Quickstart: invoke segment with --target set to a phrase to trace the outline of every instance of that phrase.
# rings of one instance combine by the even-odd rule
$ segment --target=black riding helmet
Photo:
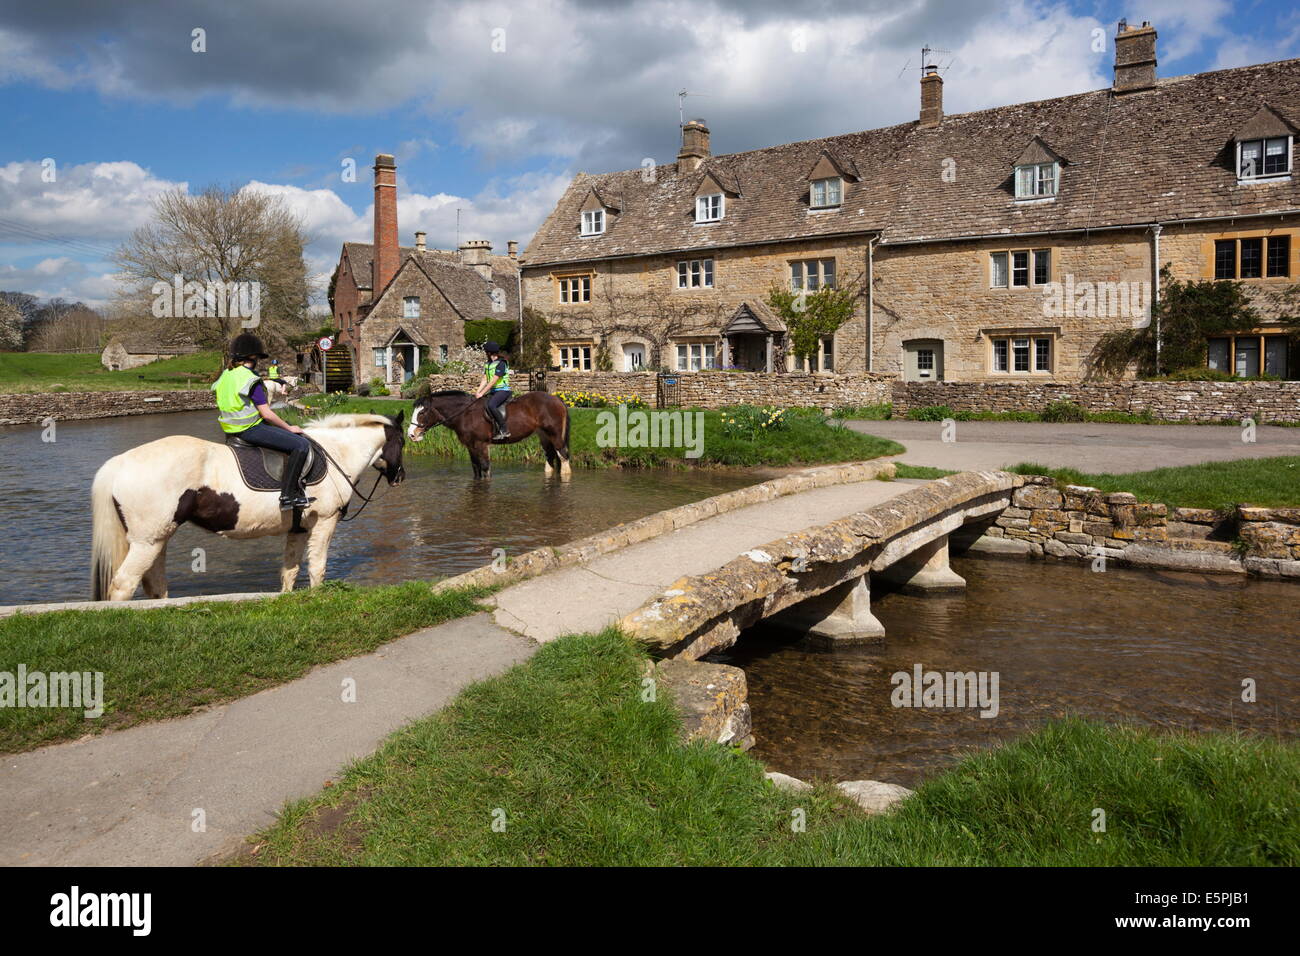
[[[257,359],[265,359],[269,357],[260,338],[250,333],[241,333],[231,342],[230,351],[232,360],[239,362],[252,358]]]
[[[499,354],[501,351],[501,347],[494,341],[487,341],[483,347],[486,355]]]

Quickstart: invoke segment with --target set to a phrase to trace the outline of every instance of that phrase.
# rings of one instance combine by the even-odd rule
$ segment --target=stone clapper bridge
[[[949,537],[970,524],[963,549],[1013,502],[1017,489],[1034,480],[1003,472],[968,472],[932,481],[874,481],[895,475],[892,462],[869,462],[816,468],[657,514],[563,547],[528,552],[497,572],[487,566],[437,585],[505,584],[489,601],[497,624],[538,641],[615,624],[649,647],[684,716],[687,734],[747,746],[751,741],[743,671],[697,659],[735,643],[743,630],[763,620],[805,635],[813,643],[830,648],[883,642],[884,626],[872,615],[870,598],[873,575],[916,594],[961,591],[966,582],[949,567]]]

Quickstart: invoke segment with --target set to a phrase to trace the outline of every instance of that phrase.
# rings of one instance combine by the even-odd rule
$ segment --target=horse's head
[[[414,403],[412,419],[407,434],[410,439],[419,442],[427,431],[439,425],[446,424],[457,418],[464,411],[464,406],[473,400],[473,396],[458,390],[447,390],[426,395]]]
[[[405,477],[403,462],[403,451],[405,440],[403,429],[405,411],[399,411],[397,415],[388,417],[392,425],[384,425],[384,442],[374,466],[381,470],[389,485],[394,485],[403,481]]]

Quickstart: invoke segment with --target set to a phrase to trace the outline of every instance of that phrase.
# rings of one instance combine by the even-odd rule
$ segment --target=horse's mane
[[[447,389],[439,391],[431,392],[427,397],[431,398],[438,397],[461,397],[473,399],[473,395],[465,391],[456,389]]]
[[[327,428],[352,428],[370,425],[379,425],[388,426],[394,423],[385,416],[377,414],[362,414],[336,413],[308,422],[304,427],[308,429]]]

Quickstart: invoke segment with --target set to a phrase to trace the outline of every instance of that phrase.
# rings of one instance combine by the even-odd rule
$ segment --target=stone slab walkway
[[[912,487],[910,482],[870,480],[820,488],[730,511],[597,558],[583,565],[556,570],[506,588],[496,595],[495,619],[498,624],[543,643],[564,634],[600,630],[634,610],[682,576],[700,574],[715,569],[744,552],[785,535],[852,514],[886,500]]]
[[[314,795],[348,763],[373,751],[386,736],[413,720],[441,708],[469,683],[494,675],[529,657],[538,645],[507,632],[481,614],[422,630],[387,644],[371,654],[319,667],[296,681],[183,718],[144,725],[0,759],[0,865],[189,865],[237,847],[247,835],[272,823],[286,801]],[[355,680],[356,703],[343,703],[343,681]],[[207,832],[193,832],[194,810],[204,811]]]

